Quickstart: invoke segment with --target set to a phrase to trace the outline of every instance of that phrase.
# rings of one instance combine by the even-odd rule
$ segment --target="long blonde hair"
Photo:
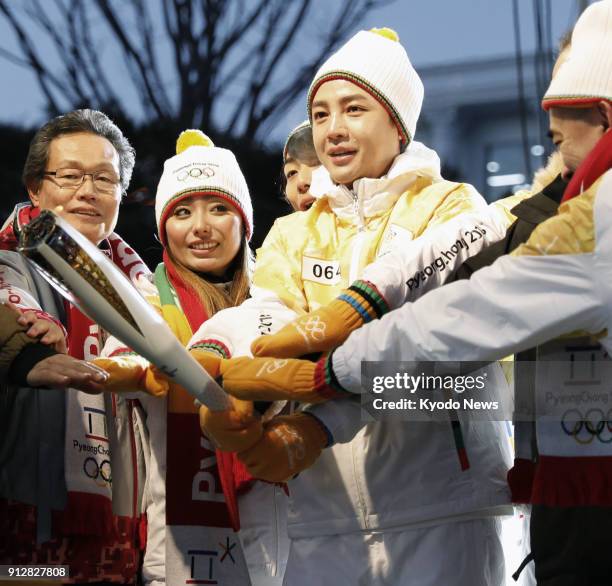
[[[181,279],[194,290],[206,311],[207,316],[210,317],[222,309],[237,306],[248,298],[253,264],[253,256],[248,244],[247,237],[243,236],[241,247],[228,268],[228,274],[232,280],[227,290],[210,281],[206,280],[205,275],[199,274],[188,268],[178,261],[172,253],[169,247],[166,248],[168,258]]]

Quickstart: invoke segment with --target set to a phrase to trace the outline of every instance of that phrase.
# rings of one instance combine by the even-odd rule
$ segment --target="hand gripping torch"
[[[191,356],[178,340],[162,318],[137,291],[129,280],[104,253],[91,243],[68,223],[47,209],[24,228],[18,249],[44,278],[67,299],[102,327],[156,366],[170,378],[183,387],[195,398],[214,411],[227,409],[231,405],[225,392]]]

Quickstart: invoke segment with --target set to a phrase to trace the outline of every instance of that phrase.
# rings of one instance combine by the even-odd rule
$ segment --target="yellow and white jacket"
[[[333,359],[334,371],[343,387],[357,393],[361,392],[358,370],[362,360],[413,361],[478,360],[495,360],[510,353],[537,346],[562,336],[581,344],[586,333],[594,337],[608,353],[612,350],[610,331],[612,318],[612,169],[598,179],[587,191],[561,205],[558,215],[537,227],[530,239],[510,256],[501,258],[490,267],[480,270],[469,280],[451,284],[395,311],[353,333],[342,347],[336,350]],[[605,412],[610,406],[603,407],[604,426],[599,429],[600,421],[590,421],[590,417],[596,417],[597,406],[571,403],[566,410],[594,409],[587,419],[586,430],[592,432],[588,439],[578,438],[575,418],[562,426],[542,408],[542,389],[558,367],[554,361],[571,359],[561,339],[544,345],[546,352],[538,366],[538,385],[536,413],[538,418],[538,449],[541,456],[562,457],[612,456],[612,448],[606,437],[594,442],[600,431],[606,432]],[[610,360],[591,343],[593,358],[603,365]],[[593,400],[597,400],[597,389],[582,381],[577,391],[587,389]],[[545,362],[552,359],[552,369]]]
[[[191,343],[215,338],[221,340],[234,356],[248,352],[245,338],[252,336],[257,326],[247,316],[259,316],[259,333],[273,333],[296,313],[311,311],[333,299],[354,280],[362,276],[363,268],[392,249],[403,249],[416,239],[462,214],[488,214],[486,203],[471,186],[441,180],[436,154],[418,143],[397,158],[386,178],[356,180],[353,190],[328,184],[328,189],[307,212],[300,212],[277,220],[258,254],[251,299],[241,306],[218,313],[196,333]],[[354,531],[381,530],[409,525],[437,523],[447,516],[470,517],[500,512],[509,499],[504,479],[510,458],[501,426],[491,426],[483,434],[470,432],[466,440],[472,467],[467,473],[461,471],[449,422],[435,424],[413,436],[407,425],[383,422],[369,425],[351,441],[328,448],[315,465],[290,482],[289,537],[309,537]],[[349,402],[335,402],[320,406],[330,410],[350,408]],[[505,379],[499,370],[496,380],[507,391]],[[270,325],[266,332],[262,332],[262,314]],[[313,183],[315,189],[326,181],[319,176]],[[350,412],[360,420],[359,404]],[[410,505],[411,497],[417,494],[423,496]],[[383,453],[393,457],[378,458]]]
[[[413,302],[426,293],[444,284],[466,260],[507,236],[507,231],[517,218],[512,213],[512,209],[524,200],[540,192],[556,178],[562,169],[560,153],[553,153],[546,166],[537,172],[531,190],[522,190],[510,196],[491,203],[487,208],[461,214],[438,226],[407,245],[379,255],[375,262],[365,268],[360,278],[374,284],[392,310],[407,302]]]
[[[612,315],[612,171],[608,171],[585,192],[561,205],[558,215],[538,226],[528,241],[509,256],[501,257],[491,266],[480,270],[468,280],[454,283],[431,293],[414,303],[409,303],[356,331],[334,354],[334,370],[344,388],[360,393],[359,366],[361,360],[493,360],[578,330],[600,335],[599,341],[608,351],[612,350],[612,340],[607,332]]]
[[[483,213],[487,204],[471,185],[441,180],[439,173],[439,161],[436,154],[419,143],[413,143],[405,153],[398,156],[386,176],[380,179],[363,178],[355,181],[352,190],[332,183],[326,170],[322,167],[315,171],[311,191],[318,199],[308,211],[296,213],[277,219],[258,253],[254,277],[253,297],[267,299],[275,297],[297,313],[309,312],[332,301],[340,292],[361,275],[365,267],[391,250],[404,248],[427,231],[465,213]]]
[[[533,195],[533,191],[523,190],[511,196],[491,203],[487,208],[461,214],[430,230],[424,235],[400,248],[395,248],[380,256],[362,272],[361,278],[375,285],[392,310],[407,302],[413,302],[426,293],[443,285],[465,261],[506,236],[508,228],[517,219],[510,211],[523,200]]]

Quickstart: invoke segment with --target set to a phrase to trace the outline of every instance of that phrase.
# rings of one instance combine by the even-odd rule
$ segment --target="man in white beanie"
[[[297,430],[312,439],[296,457],[312,462],[329,445],[313,467],[289,481],[290,504],[289,529],[291,549],[284,583],[293,586],[303,584],[433,584],[501,585],[504,571],[496,517],[509,511],[505,475],[510,459],[500,424],[484,421],[475,434],[468,420],[465,425],[447,422],[412,426],[398,422],[372,423],[354,437],[344,437],[341,429],[334,429],[333,437],[323,420],[304,412],[276,418],[265,427],[267,439],[288,447]],[[423,86],[394,32],[387,29],[359,32],[321,67],[310,88],[308,103],[316,151],[323,167],[314,173],[311,192],[318,199],[308,211],[278,219],[258,254],[250,305],[266,311],[272,323],[279,307],[302,315],[328,303],[357,278],[374,259],[408,243],[462,213],[485,210],[485,202],[471,186],[442,180],[436,153],[413,140],[423,97]],[[209,321],[194,338],[216,338],[230,348],[237,346],[228,328],[219,327],[224,312]],[[351,288],[355,299],[373,299],[374,312],[385,312],[384,299],[366,282]],[[509,392],[500,369],[495,364],[488,371],[499,393]],[[215,415],[204,414],[204,427],[215,436]],[[273,332],[283,322],[278,321],[260,333]],[[247,465],[253,464],[252,451],[243,457]],[[459,545],[468,542],[473,546],[467,550]],[[359,404],[352,414],[360,418]],[[330,396],[338,392],[328,384]]]
[[[612,56],[612,2],[608,0],[591,5],[580,18],[574,30],[568,57],[559,67],[542,103],[550,111],[551,133],[561,153],[569,182],[559,214],[536,228],[528,242],[509,257],[500,258],[492,267],[479,271],[471,279],[431,293],[414,304],[410,303],[354,333],[326,362],[326,378],[356,396],[362,392],[359,373],[361,361],[491,360],[553,339],[540,347],[536,398],[556,389],[549,384],[571,385],[589,399],[572,412],[546,419],[542,404],[536,401],[538,458],[531,498],[534,505],[532,520],[532,550],[538,583],[553,586],[596,585],[608,583],[610,572],[608,527],[612,518],[612,442],[609,405],[597,405],[599,387],[595,383],[565,379],[565,368],[586,353],[589,366],[605,381],[608,374],[611,318],[610,309],[612,264]],[[575,333],[580,330],[593,334],[595,338]],[[568,339],[552,340],[574,331]]]

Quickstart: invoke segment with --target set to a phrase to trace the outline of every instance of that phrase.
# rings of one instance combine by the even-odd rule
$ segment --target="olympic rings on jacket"
[[[86,476],[95,480],[100,476],[101,479],[106,482],[112,482],[111,469],[110,461],[107,459],[103,460],[99,465],[96,459],[92,457],[89,457],[83,461],[83,469]]]
[[[569,409],[562,415],[561,426],[565,434],[573,437],[577,443],[584,444],[590,444],[596,438],[602,443],[612,443],[612,409],[611,407],[605,415],[602,409],[596,408],[591,408],[584,415],[577,409]]]

